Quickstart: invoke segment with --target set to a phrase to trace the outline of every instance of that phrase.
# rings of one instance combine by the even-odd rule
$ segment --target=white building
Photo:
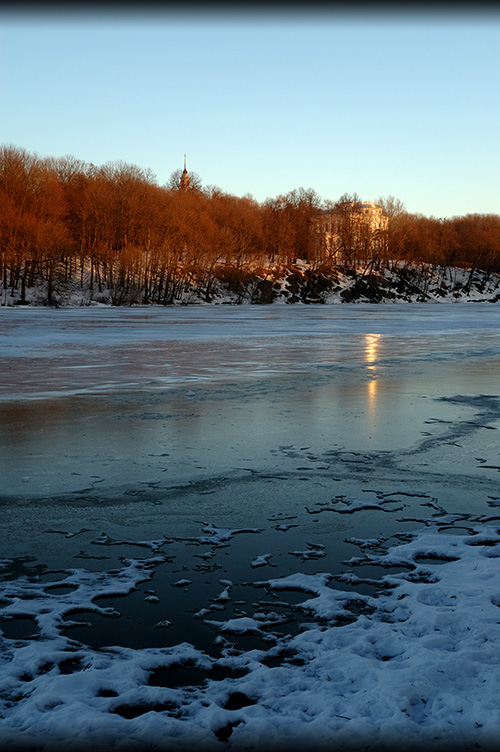
[[[349,201],[336,204],[332,209],[324,210],[315,217],[313,225],[317,250],[321,254],[325,254],[327,258],[340,260],[379,253],[386,246],[388,223],[388,217],[383,214],[382,207],[373,201],[367,201],[356,203]]]

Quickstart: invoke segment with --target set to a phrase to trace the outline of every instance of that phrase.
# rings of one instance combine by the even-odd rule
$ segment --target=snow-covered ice
[[[0,512],[0,748],[7,750],[209,750],[496,749],[500,740],[500,495],[499,398],[500,313],[495,305],[373,307],[169,310],[0,310],[3,370],[0,374]]]
[[[271,596],[292,590],[305,594],[298,608],[304,613],[302,629],[290,635],[274,629],[284,622],[283,614],[261,608],[250,615],[221,620],[204,617],[223,637],[227,634],[261,634],[269,646],[240,651],[228,643],[216,659],[184,642],[169,648],[134,649],[114,646],[94,651],[61,632],[62,617],[76,608],[96,609],[95,599],[107,592],[133,588],[158,562],[130,562],[119,572],[89,574],[81,570],[68,571],[58,584],[77,588],[69,594],[52,594],[46,584],[22,578],[2,583],[2,619],[32,616],[38,632],[37,638],[3,638],[1,672],[2,717],[0,727],[3,748],[47,746],[54,749],[131,748],[189,749],[196,742],[204,748],[218,748],[221,735],[231,739],[230,749],[293,748],[300,742],[320,749],[383,748],[433,748],[448,744],[465,749],[490,747],[499,739],[500,644],[499,527],[469,522],[466,534],[451,534],[436,520],[383,552],[369,557],[383,566],[405,566],[405,571],[380,577],[376,596],[337,589],[331,573],[295,574],[253,583]],[[191,684],[176,682],[175,669],[191,670]],[[241,705],[230,710],[230,700],[238,693]],[[166,680],[155,683],[155,675],[163,670]]]

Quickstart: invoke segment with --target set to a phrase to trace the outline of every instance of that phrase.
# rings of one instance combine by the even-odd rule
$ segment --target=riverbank
[[[50,297],[53,307],[103,305],[148,305],[155,304],[172,305],[213,304],[272,304],[276,303],[297,304],[383,303],[406,302],[500,302],[500,274],[477,270],[419,264],[392,263],[377,269],[369,266],[316,266],[300,260],[290,265],[275,265],[259,270],[216,268],[208,279],[188,278],[176,287],[176,295],[160,296],[152,293],[148,295],[138,286],[120,290],[91,282],[88,273],[79,280],[61,281],[51,287]],[[33,287],[27,287],[22,296],[20,290],[3,290],[0,285],[0,301],[2,306],[17,306],[21,305],[48,306],[48,282],[39,279]]]

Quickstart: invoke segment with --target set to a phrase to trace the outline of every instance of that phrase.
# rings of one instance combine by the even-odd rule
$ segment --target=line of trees
[[[336,202],[323,201],[314,190],[300,188],[260,203],[248,194],[239,198],[213,186],[203,187],[198,176],[191,175],[191,191],[178,190],[178,170],[163,187],[151,171],[120,161],[98,167],[69,156],[61,158],[42,158],[19,147],[0,146],[0,285],[5,293],[24,303],[27,289],[43,282],[47,293],[47,304],[56,303],[62,289],[77,283],[97,293],[109,289],[113,304],[136,302],[172,304],[188,289],[197,288],[209,302],[216,280],[221,280],[242,297],[255,275],[265,278],[271,268],[284,267],[301,258],[324,273],[337,265],[380,267],[384,265],[424,263],[443,266],[500,271],[500,216],[493,214],[470,214],[448,220],[408,213],[400,201],[392,197],[377,200],[388,217],[388,228],[374,250],[368,244],[347,255],[328,251],[314,227],[314,219],[320,211],[359,202],[359,196],[343,196]]]

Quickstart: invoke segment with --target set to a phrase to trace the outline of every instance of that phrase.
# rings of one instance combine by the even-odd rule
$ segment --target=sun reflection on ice
[[[380,340],[382,336],[381,334],[365,334],[365,360],[369,373],[370,371],[371,378],[367,385],[368,403],[370,408],[374,410],[376,402],[377,394],[376,362]]]

